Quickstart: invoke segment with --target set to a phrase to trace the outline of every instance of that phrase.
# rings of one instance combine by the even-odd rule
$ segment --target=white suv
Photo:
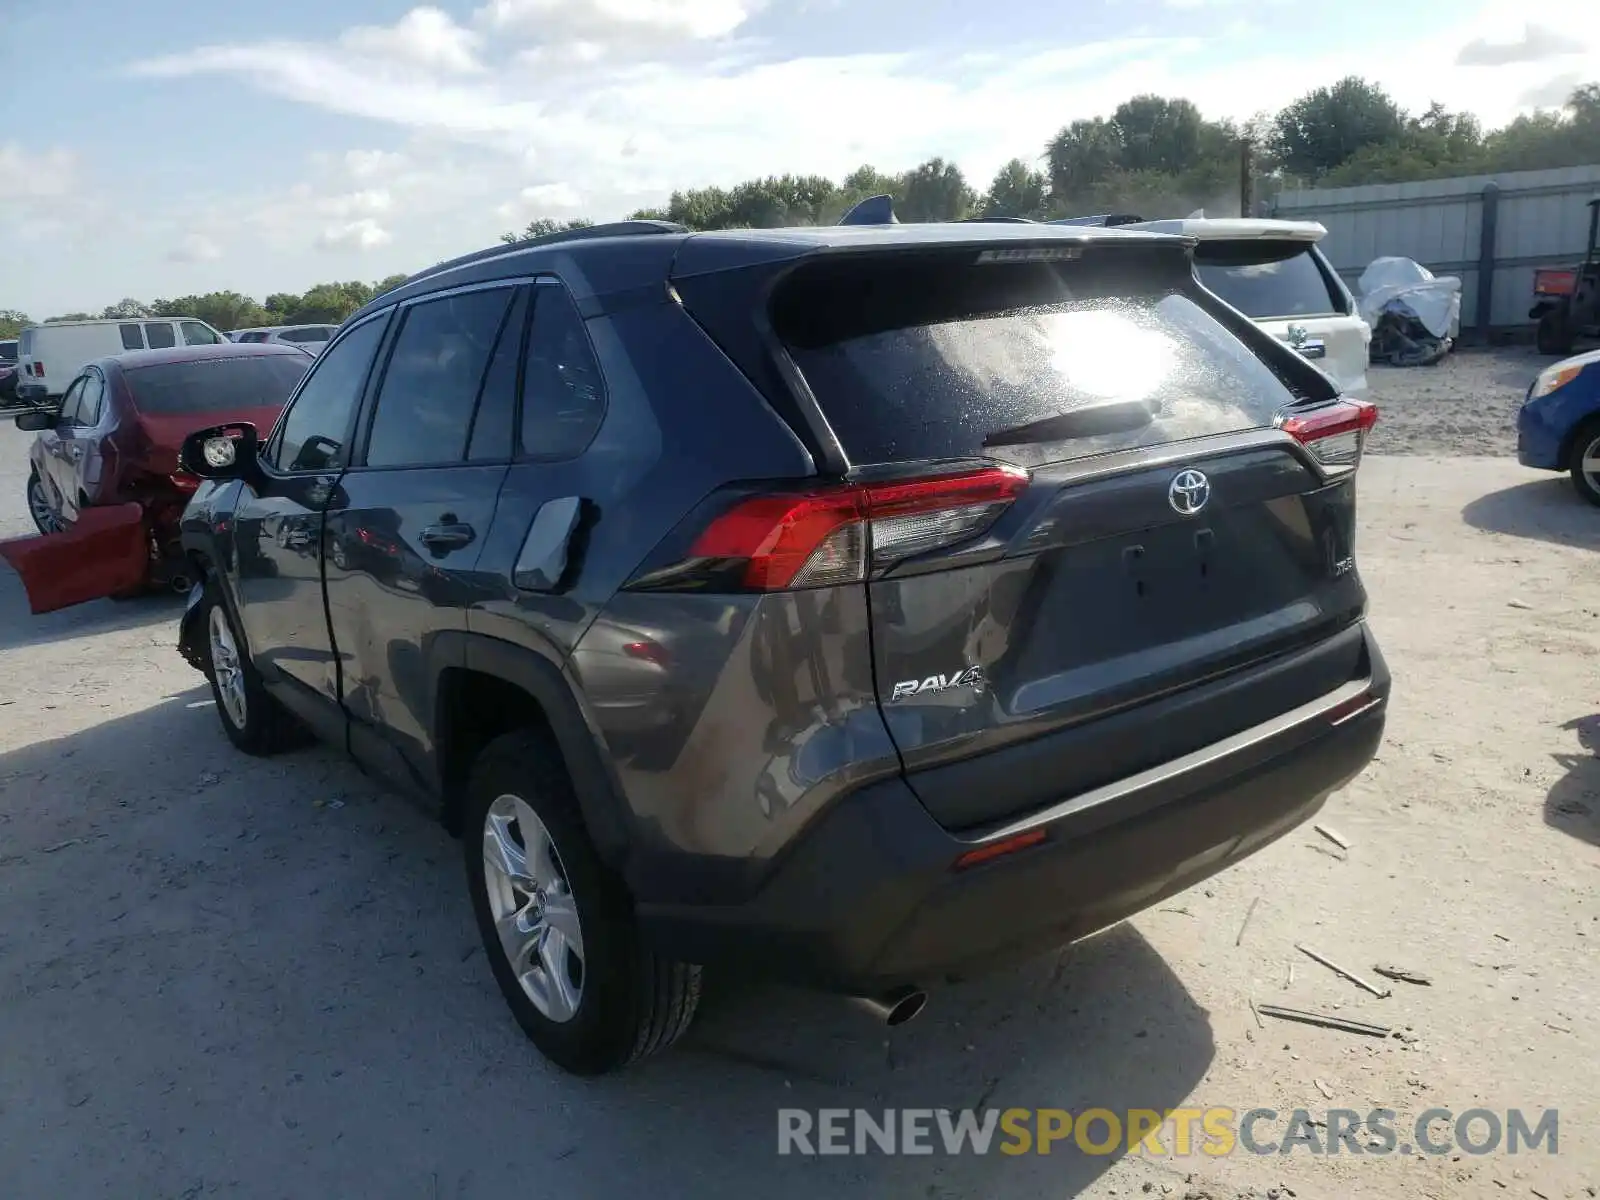
[[[1120,228],[1193,236],[1199,241],[1194,256],[1197,277],[1206,288],[1279,339],[1296,348],[1334,381],[1345,396],[1366,397],[1371,330],[1358,311],[1354,298],[1317,246],[1327,232],[1321,223],[1249,218],[1194,218],[1117,222]]]
[[[230,332],[228,336],[232,341],[251,343],[276,342],[296,346],[317,355],[325,347],[336,331],[337,326],[321,324],[307,324],[241,329]]]

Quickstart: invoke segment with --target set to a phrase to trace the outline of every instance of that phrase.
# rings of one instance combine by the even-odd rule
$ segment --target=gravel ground
[[[32,619],[14,576],[0,575],[0,1193],[7,1197],[490,1197],[521,1191],[582,1196],[1168,1198],[1586,1197],[1600,1187],[1600,1037],[1591,1016],[1600,987],[1600,702],[1597,698],[1600,514],[1575,500],[1565,480],[1524,471],[1506,458],[1433,457],[1505,447],[1504,421],[1538,359],[1487,353],[1377,378],[1388,456],[1363,465],[1361,565],[1396,685],[1388,738],[1374,767],[1331,802],[1322,819],[1351,845],[1340,859],[1310,829],[1093,941],[1019,971],[936,990],[926,1015],[890,1035],[830,999],[713,980],[701,1019],[679,1050],[622,1077],[581,1083],[547,1068],[517,1031],[492,987],[461,887],[460,847],[414,810],[323,749],[262,763],[231,752],[201,681],[174,653],[174,602],[103,603]],[[777,1108],[978,1106],[1389,1109],[1560,1108],[1560,1153],[1511,1156],[1110,1156],[777,1158]],[[1406,1033],[1385,1041],[1252,1018],[1251,998],[1383,1022]],[[1375,999],[1294,951],[1299,940],[1369,976],[1374,963],[1398,962],[1432,978]],[[0,427],[0,535],[22,533],[23,437]]]
[[[1369,446],[1374,454],[1515,456],[1515,415],[1533,378],[1554,360],[1526,346],[1456,352],[1434,367],[1405,369],[1382,366],[1369,367],[1371,398],[1380,406],[1380,418]]]

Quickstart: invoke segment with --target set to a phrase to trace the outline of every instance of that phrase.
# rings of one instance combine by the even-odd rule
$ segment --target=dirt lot
[[[201,680],[173,651],[175,603],[158,600],[30,618],[14,576],[0,578],[0,1195],[11,1197],[365,1196],[427,1200],[532,1193],[586,1196],[1201,1197],[1586,1197],[1600,1189],[1600,1038],[1591,1014],[1600,991],[1600,587],[1600,513],[1577,502],[1564,480],[1523,471],[1507,456],[1507,420],[1539,360],[1518,350],[1381,376],[1383,456],[1363,466],[1360,560],[1396,685],[1387,743],[1369,773],[1329,803],[1323,820],[1351,844],[1346,858],[1307,828],[1234,870],[1087,944],[1013,974],[937,989],[925,1016],[889,1036],[834,1000],[714,981],[697,1027],[675,1053],[621,1078],[576,1082],[544,1066],[505,1013],[480,953],[460,881],[460,848],[423,817],[323,750],[261,764],[230,752]],[[1393,1156],[1090,1157],[1060,1146],[1051,1156],[777,1158],[777,1108],[940,1107],[1399,1109],[1405,1123],[1425,1108],[1559,1109],[1560,1154]],[[1250,999],[1383,1022],[1405,1035],[1385,1040],[1252,1018]],[[1379,1000],[1297,953],[1298,940],[1374,979],[1373,964],[1400,963],[1432,978]],[[22,435],[0,428],[0,536],[24,532]]]

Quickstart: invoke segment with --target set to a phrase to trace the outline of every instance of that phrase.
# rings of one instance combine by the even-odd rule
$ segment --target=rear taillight
[[[1333,470],[1354,470],[1359,464],[1367,434],[1376,424],[1378,411],[1375,405],[1364,401],[1344,399],[1313,410],[1280,417],[1278,427],[1304,445],[1323,466]]]
[[[765,494],[744,498],[712,521],[690,545],[685,560],[636,580],[635,587],[692,587],[698,590],[774,591],[837,585],[865,580],[869,574],[911,556],[953,545],[987,530],[1029,483],[1027,471],[997,465],[959,473],[904,481],[857,484],[793,493]]]
[[[181,491],[188,492],[196,491],[200,482],[199,477],[182,471],[174,472],[169,478],[172,484]]]

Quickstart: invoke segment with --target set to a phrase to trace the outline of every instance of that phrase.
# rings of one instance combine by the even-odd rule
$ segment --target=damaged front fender
[[[71,529],[61,532],[0,541],[0,555],[22,579],[32,613],[42,614],[89,601],[136,591],[144,585],[150,568],[150,538],[143,507],[136,502],[121,505],[83,508]]]

